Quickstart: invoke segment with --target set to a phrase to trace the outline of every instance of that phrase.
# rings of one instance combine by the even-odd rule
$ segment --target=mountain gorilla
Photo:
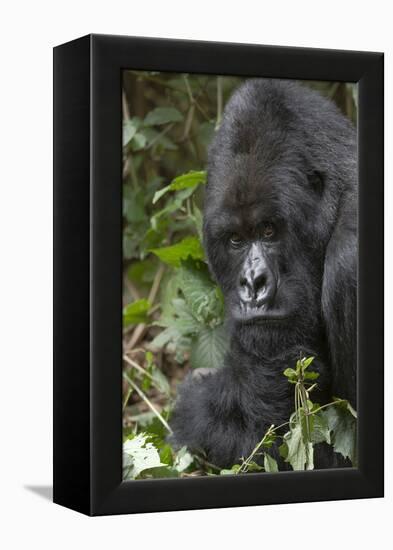
[[[186,445],[192,450],[203,450],[210,461],[221,467],[228,467],[249,454],[271,424],[279,425],[287,421],[294,408],[294,390],[282,373],[288,367],[294,368],[299,357],[316,356],[311,369],[319,372],[318,387],[312,394],[317,403],[330,402],[332,395],[348,399],[356,407],[356,299],[357,277],[357,190],[356,133],[354,128],[332,103],[316,92],[289,81],[257,79],[248,81],[237,90],[227,104],[221,126],[210,148],[204,215],[204,244],[211,272],[224,293],[230,348],[222,368],[203,375],[189,375],[181,386],[171,423],[174,432],[173,440],[176,445]],[[326,445],[319,445],[315,454],[315,468],[347,465]],[[288,466],[280,462],[280,469]]]

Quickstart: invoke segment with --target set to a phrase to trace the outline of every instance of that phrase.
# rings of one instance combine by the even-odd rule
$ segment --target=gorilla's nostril
[[[243,287],[247,286],[248,282],[247,284],[247,279],[244,277],[243,276],[240,280],[240,286]]]
[[[254,280],[254,289],[255,293],[264,288],[267,284],[267,277],[265,273],[261,274]]]

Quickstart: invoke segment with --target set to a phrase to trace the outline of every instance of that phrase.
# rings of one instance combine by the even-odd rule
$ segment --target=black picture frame
[[[99,35],[90,35],[54,48],[54,502],[89,515],[97,515],[375,497],[383,496],[383,124],[383,53],[376,53]],[[358,467],[307,472],[286,472],[232,476],[122,481],[122,298],[122,294],[121,97],[122,69],[144,70],[354,82],[358,83],[359,233],[358,341]]]

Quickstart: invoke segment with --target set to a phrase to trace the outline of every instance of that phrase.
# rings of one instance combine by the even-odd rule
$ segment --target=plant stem
[[[246,472],[250,463],[260,448],[264,443],[268,435],[269,435],[274,431],[273,427],[275,426],[273,425],[272,424],[265,434],[260,442],[255,446],[253,450],[249,456],[241,465],[239,469],[236,473],[236,475],[241,473],[244,471]]]
[[[127,381],[130,386],[136,391],[139,396],[148,406],[151,410],[157,417],[163,425],[168,431],[169,433],[173,433],[172,430],[166,420],[162,416],[153,404],[144,393],[132,380],[127,374],[128,373],[123,372],[123,376]]]
[[[124,411],[127,405],[129,399],[132,392],[132,388],[129,388],[127,392],[126,396],[123,402],[122,410]]]
[[[137,370],[142,374],[148,376],[152,381],[153,379],[152,375],[137,363],[131,359],[126,355],[123,355],[123,360],[129,364],[129,365]]]

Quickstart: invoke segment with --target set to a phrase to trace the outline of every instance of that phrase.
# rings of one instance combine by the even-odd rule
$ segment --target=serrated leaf
[[[165,124],[171,122],[179,122],[183,120],[183,114],[173,107],[157,107],[149,112],[146,116],[143,122],[144,126],[152,126]]]
[[[331,445],[330,430],[326,419],[321,413],[317,413],[309,416],[311,423],[311,442],[314,444],[325,442]]]
[[[345,458],[349,458],[355,467],[357,460],[357,431],[356,420],[348,406],[348,402],[340,402],[322,411],[331,432],[331,438],[334,450],[339,453]]]
[[[152,443],[148,439],[148,435],[144,433],[140,433],[134,437],[126,440],[123,444],[123,479],[135,479],[145,470],[160,467],[165,465],[161,463],[158,451]]]
[[[175,459],[173,467],[179,472],[182,472],[186,470],[192,463],[194,459],[192,455],[188,452],[187,447],[183,446],[178,452]]]
[[[185,260],[189,257],[194,259],[201,260],[204,258],[204,252],[200,240],[196,237],[190,236],[183,239],[183,240],[173,245],[166,247],[152,249],[149,251],[157,256],[160,260],[169,265],[175,267],[180,267],[181,263],[181,260]]]
[[[272,457],[266,453],[264,455],[264,468],[266,472],[278,472],[278,465],[276,460]]]
[[[182,190],[188,188],[196,188],[200,184],[206,184],[206,171],[191,171],[187,173],[177,177],[167,186],[162,189],[158,190],[155,194],[153,198],[153,205],[165,194],[170,191],[175,191]]]
[[[150,344],[154,350],[158,350],[163,348],[170,342],[179,339],[180,335],[177,329],[171,326],[167,328],[160,333],[154,338]]]
[[[292,468],[295,470],[312,470],[314,466],[313,461],[313,444],[304,440],[302,428],[300,423],[296,423],[292,425],[290,432],[285,433],[284,439],[288,450],[285,461],[291,464]]]
[[[190,261],[182,262],[182,266],[178,273],[179,286],[191,311],[192,315],[200,322],[213,326],[221,324],[223,319],[224,305],[222,294],[215,283],[211,279],[206,264]]]
[[[228,341],[226,332],[221,324],[220,326],[212,328],[208,327],[203,327],[193,341],[191,351],[191,364],[192,368],[218,368],[223,366],[225,357],[228,347]]]
[[[175,309],[168,315],[163,314],[156,324],[160,326],[169,327],[173,327],[178,331],[180,335],[194,335],[198,333],[202,327],[202,323],[193,316],[191,311],[184,299],[177,298],[172,300],[172,304]]]
[[[141,299],[133,302],[129,304],[123,308],[123,326],[125,327],[134,324],[145,323],[148,319],[148,313],[152,305],[145,299]]]

